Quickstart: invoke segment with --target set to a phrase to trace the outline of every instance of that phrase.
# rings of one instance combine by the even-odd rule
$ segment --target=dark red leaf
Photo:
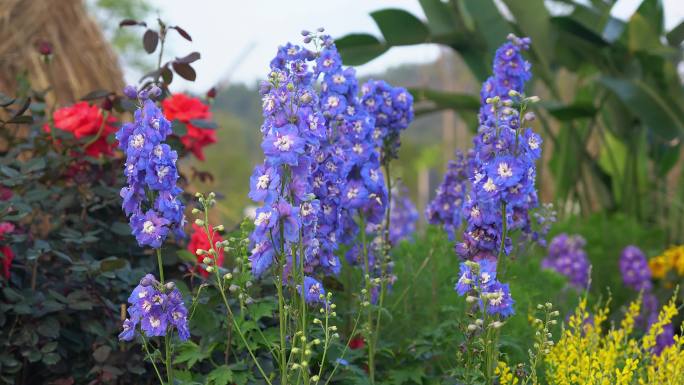
[[[12,118],[14,118],[18,117],[24,113],[29,107],[31,102],[31,98],[26,98],[24,102],[20,108],[12,114]],[[12,120],[9,121],[12,122]]]
[[[119,23],[119,27],[131,26],[138,25],[143,25],[146,23],[141,23],[136,20],[130,19],[124,19]]]
[[[175,27],[170,27],[176,30],[182,37],[189,41],[192,41],[192,39],[190,35],[182,28],[178,26],[173,26]]]
[[[173,72],[167,67],[163,67],[161,70],[161,76],[165,84],[171,84],[171,83],[173,79]]]
[[[193,52],[181,58],[176,58],[176,62],[184,63],[188,63],[188,64],[198,60],[202,57],[201,56],[199,52]]]
[[[81,98],[80,100],[85,101],[95,100],[101,98],[106,97],[112,94],[112,92],[107,90],[95,90],[90,92]]]
[[[187,63],[173,62],[172,65],[175,72],[182,77],[187,80],[194,81],[196,78],[196,73],[194,69]]]
[[[152,30],[148,29],[143,36],[143,45],[146,52],[151,54],[155,51],[159,41],[159,36],[157,32]]]

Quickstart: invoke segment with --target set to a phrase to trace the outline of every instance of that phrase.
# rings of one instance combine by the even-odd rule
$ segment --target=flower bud
[[[213,266],[207,266],[206,270],[208,273],[212,273],[215,270]]]
[[[165,284],[165,288],[168,290],[173,290],[176,286],[174,282],[170,281]]]
[[[205,222],[199,218],[195,220],[195,224],[199,226],[204,226]]]
[[[213,261],[212,259],[208,257],[204,257],[203,259],[203,263],[207,265],[211,265],[212,261]]]
[[[128,85],[124,88],[123,93],[124,95],[130,99],[135,99],[137,96],[137,91],[136,87],[131,85]]]
[[[224,280],[228,280],[232,279],[232,274],[230,273],[226,273],[223,277]]]

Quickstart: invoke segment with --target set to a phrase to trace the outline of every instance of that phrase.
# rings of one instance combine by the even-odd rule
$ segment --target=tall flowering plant
[[[164,141],[171,132],[171,125],[152,98],[159,96],[162,92],[157,86],[137,92],[134,87],[127,87],[124,93],[131,98],[137,98],[139,105],[134,115],[134,121],[124,124],[116,135],[120,148],[126,155],[124,170],[128,185],[121,189],[122,207],[129,219],[132,232],[140,247],[150,247],[155,250],[159,271],[159,281],[151,274],[144,276],[129,298],[128,316],[123,325],[123,330],[119,336],[120,340],[131,341],[138,335],[161,383],[164,382],[157,367],[155,355],[150,352],[151,337],[164,337],[166,375],[168,383],[173,383],[171,339],[174,329],[182,341],[189,337],[187,313],[181,294],[172,282],[165,282],[161,250],[162,245],[171,233],[180,238],[184,236],[183,227],[185,223],[184,206],[179,197],[181,190],[178,186],[177,153]]]
[[[530,39],[511,36],[497,51],[493,63],[493,75],[482,85],[478,132],[473,141],[473,147],[465,156],[457,152],[457,161],[451,162],[435,199],[427,208],[426,215],[431,223],[443,225],[453,240],[456,229],[464,228],[462,236],[456,243],[455,251],[462,260],[456,290],[459,295],[466,297],[468,313],[474,320],[465,331],[469,342],[479,341],[484,350],[484,365],[480,368],[467,365],[466,371],[479,370],[486,382],[494,381],[498,357],[498,331],[505,319],[514,313],[514,302],[508,285],[498,280],[505,275],[505,259],[514,251],[510,233],[517,229],[528,235],[532,233],[530,211],[538,206],[536,186],[536,162],[541,156],[541,137],[526,126],[535,116],[526,110],[530,104],[536,102],[539,98],[523,96],[525,83],[531,78],[530,65],[521,55],[529,48]]]

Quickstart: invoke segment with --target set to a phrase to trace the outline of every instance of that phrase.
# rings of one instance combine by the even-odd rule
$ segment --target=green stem
[[[282,278],[282,266],[278,270],[278,277],[276,277],[276,283],[278,296],[279,314],[280,343],[280,356],[279,365],[281,369],[281,385],[287,385],[287,365],[286,342],[286,316],[284,308],[284,299],[281,280]]]
[[[507,215],[506,210],[507,206],[506,202],[502,202],[501,205],[502,227],[502,235],[500,243],[499,251],[498,252],[497,261],[500,265],[500,266],[504,264],[503,259],[505,252],[505,243],[508,231],[507,220]]]
[[[157,261],[159,270],[160,278],[160,282],[163,286],[165,283],[164,274],[162,258],[160,249],[155,249],[157,257]]]
[[[368,363],[370,383],[374,384],[375,367],[374,362],[373,325],[373,316],[372,311],[370,308],[370,304],[372,297],[372,288],[370,274],[370,268],[369,263],[366,232],[366,223],[364,215],[360,212],[360,228],[362,247],[362,251],[365,270],[364,275],[366,293],[367,299],[369,303],[367,313],[368,316],[366,325],[367,333],[368,355]]]
[[[171,359],[172,357],[171,347],[170,334],[168,329],[165,338],[165,359],[167,372],[168,384],[173,385],[174,384],[173,377],[173,371]]]
[[[238,333],[249,354],[258,370],[268,385],[273,385],[261,366],[249,345],[245,337],[236,320],[226,296],[222,278],[220,274],[220,270],[216,265],[214,269],[217,285],[228,314],[228,322],[232,322],[233,326]],[[210,240],[213,256],[217,256],[218,252],[209,228],[208,215],[208,207],[203,203],[205,221],[204,222],[204,230],[208,239]]]
[[[163,385],[164,382],[162,377],[154,360],[149,350],[148,346],[147,341],[144,335],[142,335],[143,347],[146,353],[148,359],[149,359],[153,366],[155,372],[159,380],[161,385]]]

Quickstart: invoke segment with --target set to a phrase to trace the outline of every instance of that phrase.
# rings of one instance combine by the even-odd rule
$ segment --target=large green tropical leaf
[[[506,40],[507,35],[513,31],[509,24],[500,13],[498,9],[492,0],[463,0],[464,9],[468,12],[468,15],[474,22],[476,28],[475,31],[479,31],[479,34],[487,46],[487,50],[489,54],[488,60],[491,61],[497,48]]]
[[[455,34],[460,29],[458,25],[458,20],[452,8],[446,3],[439,0],[419,0],[421,6],[428,20],[428,26],[431,33],[434,36]]]
[[[431,106],[423,109],[417,109],[416,113],[421,113],[432,112],[447,109],[452,109],[458,111],[476,113],[480,107],[480,102],[479,97],[470,94],[454,93],[422,88],[408,88],[413,96],[415,102],[430,102]]]
[[[335,43],[345,64],[353,66],[364,64],[372,60],[381,55],[388,50],[388,46],[374,36],[369,34],[350,34],[335,40]]]
[[[371,13],[371,17],[373,18],[381,32],[386,42],[390,45],[408,45],[424,43],[428,41],[430,36],[430,32],[428,28],[422,21],[412,14],[402,9],[383,9]]]
[[[684,137],[684,117],[675,104],[662,97],[657,90],[650,85],[639,79],[635,78],[618,78],[603,76],[598,79],[599,82],[612,92],[647,126],[651,129],[653,133],[666,140],[672,139],[676,137]]]

